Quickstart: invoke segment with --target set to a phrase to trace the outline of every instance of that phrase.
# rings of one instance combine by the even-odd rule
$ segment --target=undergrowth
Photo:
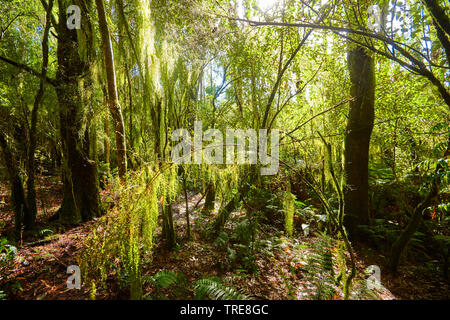
[[[119,193],[119,200],[115,208],[101,218],[97,228],[93,232],[92,236],[85,241],[85,247],[79,258],[79,262],[86,282],[90,282],[91,292],[99,285],[105,287],[107,278],[111,276],[121,279],[122,286],[130,286],[130,295],[132,299],[142,299],[141,263],[151,261],[151,253],[154,243],[153,241],[158,217],[158,202],[173,201],[178,194],[177,167],[173,166],[161,172],[148,166],[128,179],[134,183],[124,188],[120,183],[116,183],[113,192]]]

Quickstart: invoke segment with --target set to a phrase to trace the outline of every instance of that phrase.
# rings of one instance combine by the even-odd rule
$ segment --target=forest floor
[[[188,282],[192,283],[196,280],[213,277],[220,277],[224,282],[242,290],[257,299],[305,299],[309,284],[301,270],[308,252],[303,249],[301,258],[296,245],[314,242],[315,236],[297,236],[294,241],[281,237],[281,245],[271,254],[256,254],[257,273],[249,273],[241,269],[222,268],[226,258],[226,252],[219,251],[213,244],[214,240],[205,240],[201,235],[202,227],[209,217],[197,213],[202,206],[204,200],[200,201],[200,195],[192,194],[189,201],[192,229],[192,241],[185,240],[186,228],[184,198],[174,205],[174,218],[178,240],[177,250],[166,251],[159,230],[156,237],[152,264],[144,267],[143,274],[153,275],[162,270],[168,270],[184,274]],[[56,177],[40,176],[38,184],[38,205],[39,209],[38,224],[42,233],[50,233],[43,240],[33,241],[23,240],[19,246],[12,273],[9,278],[9,299],[89,299],[88,287],[82,286],[81,290],[68,290],[66,283],[67,277],[66,270],[68,265],[78,265],[77,258],[83,246],[83,239],[89,236],[98,221],[96,219],[68,229],[63,228],[47,220],[55,213],[61,202],[61,185]],[[450,286],[437,271],[433,272],[422,264],[404,262],[396,276],[385,271],[385,256],[366,247],[356,247],[357,259],[357,267],[361,274],[370,265],[378,265],[381,269],[381,283],[385,287],[377,291],[377,299],[450,299]],[[0,236],[11,233],[7,227],[13,225],[13,214],[8,206],[8,192],[6,184],[0,184]],[[98,288],[96,299],[129,299],[128,290],[119,288],[117,281],[108,280],[106,288]],[[144,294],[153,297],[161,291],[146,282],[143,288]],[[167,297],[189,299],[193,297],[191,291],[187,291],[183,297],[166,294]],[[338,292],[333,298],[342,300],[342,294]],[[102,198],[108,196],[108,191],[102,191]],[[241,213],[237,212],[233,214],[237,219]]]

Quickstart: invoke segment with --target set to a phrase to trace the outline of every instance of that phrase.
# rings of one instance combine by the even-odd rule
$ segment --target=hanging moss
[[[125,279],[130,287],[130,295],[133,300],[142,298],[141,275],[141,269],[142,261],[147,261],[151,259],[158,216],[158,199],[162,196],[173,201],[179,192],[176,167],[174,166],[160,172],[149,166],[133,175],[131,181],[135,181],[132,186],[123,186],[117,182],[115,192],[119,194],[119,203],[114,209],[101,219],[99,226],[86,241],[85,249],[80,256],[79,262],[86,280],[97,282],[105,287],[107,275],[113,273],[120,279]]]

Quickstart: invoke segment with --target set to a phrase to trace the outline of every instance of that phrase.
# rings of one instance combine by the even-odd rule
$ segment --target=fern
[[[332,243],[330,238],[322,234],[317,241],[311,244],[311,252],[308,258],[308,264],[306,267],[307,275],[306,280],[311,283],[311,288],[307,290],[309,298],[317,300],[331,300],[336,292],[335,285],[336,282],[335,277],[332,247],[333,249]]]
[[[249,300],[249,297],[245,294],[231,287],[226,286],[214,279],[202,279],[195,282],[193,286],[195,293],[195,299],[203,299],[208,298],[214,300]]]
[[[367,279],[362,279],[364,280],[359,281],[355,287],[357,288],[353,294],[351,299],[366,300],[376,300],[379,298],[378,297],[374,289],[375,288],[369,288],[367,283]]]
[[[171,299],[185,298],[188,294],[188,282],[185,274],[181,272],[177,273],[172,271],[164,270],[152,276],[148,276],[146,275],[142,276],[143,281],[153,284],[155,290],[151,297],[149,292],[143,297],[146,299]],[[161,288],[170,290],[167,290],[161,291]]]
[[[223,249],[227,248],[227,247],[229,240],[228,234],[224,232],[220,232],[214,243],[214,245],[218,248]]]
[[[159,171],[151,166],[145,166],[144,168],[133,173],[129,179],[135,183],[131,186],[125,186],[115,180],[116,185],[112,186],[112,190],[118,194],[120,201],[107,214],[100,218],[98,226],[92,231],[92,235],[86,239],[84,249],[78,257],[78,261],[83,273],[84,281],[95,281],[97,286],[101,285],[105,287],[108,274],[116,272],[118,280],[124,280],[121,285],[130,287],[130,294],[132,299],[142,299],[142,288],[141,269],[143,261],[151,260],[158,215],[158,203],[160,198],[173,199],[177,191],[176,181],[173,177],[175,173],[173,168],[169,170]]]
[[[179,281],[180,277],[180,275],[176,273],[171,271],[164,270],[159,272],[153,276],[149,277],[145,276],[143,278],[144,281],[147,281],[152,282],[161,287],[166,288],[170,287],[171,285],[175,284]]]

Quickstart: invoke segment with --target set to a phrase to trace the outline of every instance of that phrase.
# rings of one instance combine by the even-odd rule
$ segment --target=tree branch
[[[22,63],[17,62],[2,56],[0,56],[0,60],[25,71],[37,77],[42,78],[43,76],[41,72],[39,72],[32,68]],[[50,84],[55,87],[59,84],[58,83],[56,79],[48,78],[50,77],[46,76],[44,78],[46,82]]]
[[[450,20],[443,9],[441,7],[436,1],[437,0],[422,0],[422,1],[425,5],[433,18],[433,20],[437,22],[440,28],[441,27],[445,33],[450,36]]]
[[[450,94],[442,83],[426,66],[423,62],[416,58],[404,48],[407,48],[417,53],[418,51],[405,44],[398,42],[383,35],[349,28],[326,25],[311,23],[293,23],[271,22],[262,22],[245,19],[226,17],[229,19],[240,21],[256,26],[276,26],[318,29],[329,30],[338,34],[342,37],[355,41],[355,40],[341,34],[339,32],[359,35],[382,41],[382,42],[390,44],[396,50],[413,64],[418,67],[410,68],[425,77],[436,86],[443,99],[450,108]],[[387,54],[382,54],[386,57],[392,60],[400,63],[401,60]],[[377,53],[381,52],[366,44],[365,47]],[[411,66],[404,62],[402,62],[404,66]]]

